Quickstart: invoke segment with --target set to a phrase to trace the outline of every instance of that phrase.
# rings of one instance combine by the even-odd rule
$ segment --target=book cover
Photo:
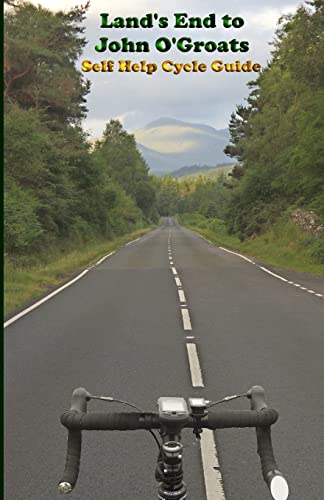
[[[319,500],[322,496],[320,446],[322,403],[324,298],[323,0],[212,1],[84,0],[5,0],[4,15],[4,209],[5,319],[4,328],[5,376],[5,499],[54,499],[60,492],[76,499],[123,498],[145,499],[246,500],[274,499]],[[231,427],[256,427],[257,432],[245,429],[223,429]]]

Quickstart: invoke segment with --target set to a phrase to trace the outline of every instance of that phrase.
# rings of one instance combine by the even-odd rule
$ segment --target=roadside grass
[[[227,234],[226,227],[223,221],[216,219],[206,219],[200,216],[186,214],[178,218],[183,225],[196,232],[218,245],[261,260],[271,265],[290,270],[312,274],[318,276],[324,276],[324,264],[315,262],[311,254],[311,248],[316,238],[309,233],[307,233],[291,222],[281,221],[271,227],[268,231],[252,240],[248,240],[241,242],[237,236]]]
[[[5,316],[22,307],[34,301],[75,275],[83,269],[93,264],[105,255],[119,248],[128,242],[139,237],[153,229],[155,225],[144,229],[140,229],[126,235],[121,236],[109,241],[98,241],[80,246],[68,251],[62,255],[62,252],[53,253],[49,258],[47,263],[39,263],[28,266],[27,264],[23,265],[5,259],[4,270],[4,312]]]

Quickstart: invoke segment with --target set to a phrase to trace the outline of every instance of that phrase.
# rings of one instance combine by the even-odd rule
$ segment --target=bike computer
[[[184,398],[174,397],[159,397],[158,402],[159,416],[162,421],[184,421],[189,417],[189,413],[186,401]]]

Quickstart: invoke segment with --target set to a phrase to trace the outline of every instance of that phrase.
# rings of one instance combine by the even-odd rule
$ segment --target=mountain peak
[[[228,129],[217,130],[211,126],[203,124],[188,122],[168,117],[162,117],[147,124],[144,128],[136,130],[134,134],[139,148],[151,169],[152,172],[169,172],[188,165],[204,165],[213,167],[217,164],[230,162],[223,151],[229,140],[229,134]]]
[[[155,120],[147,124],[143,129],[159,128],[157,127],[177,125],[183,126],[187,124],[186,123],[180,120],[174,118],[166,117],[162,117],[160,118]]]

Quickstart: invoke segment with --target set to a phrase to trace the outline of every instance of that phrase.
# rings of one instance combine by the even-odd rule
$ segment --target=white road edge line
[[[139,240],[140,238],[141,237],[137,238],[125,244],[124,246],[127,246]]]
[[[312,290],[308,290],[307,288],[293,282],[277,274],[262,266],[258,265],[250,259],[238,253],[227,249],[223,247],[217,247],[220,249],[227,252],[235,255],[249,262],[254,265],[255,265],[260,269],[278,279],[286,283],[294,286],[309,293],[313,294],[318,297],[323,298],[323,294],[317,293],[316,292]]]
[[[205,429],[201,435],[201,452],[204,476],[207,500],[225,500],[225,495],[223,487],[222,476],[220,471],[216,446],[213,431],[209,429]]]
[[[288,282],[288,280],[272,272],[266,268],[262,266],[256,266],[258,267],[265,272],[285,282]],[[292,284],[294,284],[293,282]]]
[[[13,323],[33,310],[37,308],[44,303],[80,279],[91,269],[97,266],[109,257],[116,253],[116,250],[108,254],[102,258],[93,265],[86,269],[72,280],[62,286],[43,298],[32,305],[11,318],[4,323],[4,328],[5,328]]]
[[[116,251],[114,251],[105,256],[97,262],[96,262],[95,266],[98,266],[100,264],[106,259],[112,255],[116,253]]]
[[[196,344],[192,343],[187,343],[186,345],[187,347],[187,351],[190,369],[193,387],[204,387],[200,365],[198,356],[197,351]]]
[[[181,303],[186,303],[186,300],[185,295],[183,290],[178,290],[179,299]]]
[[[184,330],[192,330],[191,320],[190,319],[189,311],[186,307],[185,309],[181,309]]]
[[[233,251],[227,249],[223,247],[219,247],[220,249],[224,251],[235,255],[238,256],[247,261],[250,263],[255,264],[255,262],[250,259],[246,257],[245,256]]]
[[[4,328],[5,328],[13,323],[33,310],[37,308],[42,304],[49,300],[56,295],[66,288],[68,287],[80,279],[87,273],[88,273],[89,269],[87,269],[84,271],[72,280],[56,290],[45,297],[26,309],[14,316],[4,323]]]

